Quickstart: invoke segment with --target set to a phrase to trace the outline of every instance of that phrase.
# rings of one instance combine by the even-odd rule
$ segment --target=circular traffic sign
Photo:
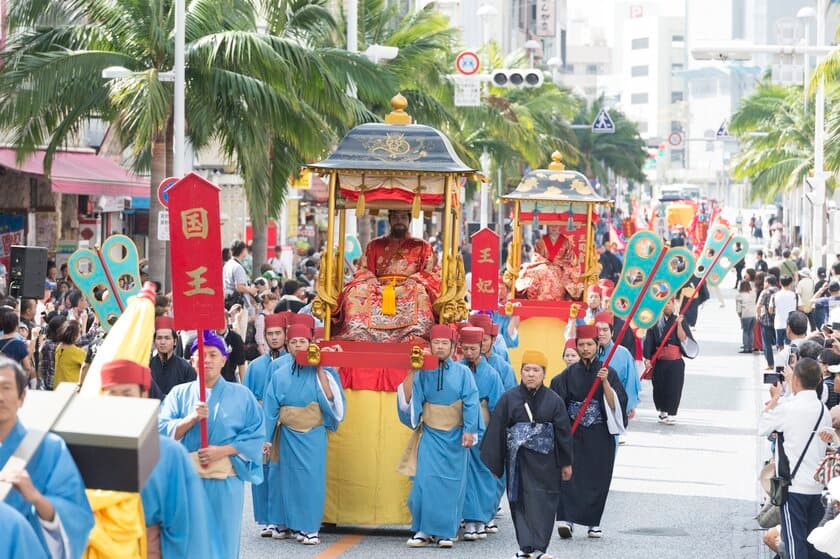
[[[675,147],[680,146],[683,142],[683,136],[681,132],[674,131],[670,134],[668,140],[669,144]]]
[[[160,184],[157,190],[157,196],[160,203],[163,207],[168,208],[168,204],[169,198],[168,190],[176,183],[181,179],[175,177],[170,177],[163,180]]]
[[[455,65],[458,72],[463,75],[474,75],[480,70],[480,59],[477,53],[470,51],[464,51],[457,55],[455,62]]]

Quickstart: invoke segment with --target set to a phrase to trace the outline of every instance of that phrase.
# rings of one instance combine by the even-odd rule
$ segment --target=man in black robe
[[[688,319],[677,315],[675,311],[674,301],[670,300],[665,305],[662,316],[656,325],[647,331],[643,345],[643,352],[646,368],[650,366],[652,358],[675,321],[677,325],[653,365],[652,379],[654,404],[659,414],[660,422],[670,425],[675,424],[685,379],[685,363],[682,357],[695,358],[699,350],[688,325]]]
[[[163,400],[173,387],[178,385],[193,381],[197,378],[196,372],[187,360],[177,355],[175,350],[178,337],[174,328],[174,318],[167,316],[160,316],[155,319],[155,330],[154,345],[156,352],[150,360],[150,367],[152,378],[152,386],[149,392],[150,397]]]
[[[574,448],[574,475],[571,480],[563,482],[560,501],[557,511],[558,532],[562,539],[572,538],[574,523],[587,526],[589,538],[600,538],[602,534],[600,524],[611,482],[617,445],[615,436],[623,433],[627,424],[626,406],[627,398],[623,385],[614,369],[604,367],[596,357],[597,349],[597,330],[595,326],[586,325],[577,327],[577,348],[581,359],[552,380],[551,388],[564,401],[569,417],[573,421],[583,407],[587,394],[597,378],[601,379],[592,399],[586,406],[582,420],[573,434]]]
[[[507,471],[508,498],[517,539],[520,550],[515,557],[538,559],[553,559],[546,552],[551,536],[554,514],[560,499],[561,479],[569,480],[572,475],[572,449],[569,419],[564,403],[543,384],[548,363],[545,355],[537,351],[527,351],[523,354],[520,385],[508,391],[500,398],[492,415],[481,446],[481,459],[496,477],[501,477]]]

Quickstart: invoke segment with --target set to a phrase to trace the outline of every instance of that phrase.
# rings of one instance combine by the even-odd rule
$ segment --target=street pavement
[[[600,540],[587,540],[585,527],[577,527],[573,540],[561,541],[555,535],[548,552],[556,556],[580,559],[624,559],[761,558],[770,557],[762,547],[756,521],[758,490],[756,481],[761,443],[756,434],[757,419],[767,394],[762,384],[761,357],[739,354],[740,324],[734,309],[734,289],[722,289],[726,304],[722,309],[714,297],[703,306],[695,335],[701,347],[701,356],[688,362],[686,383],[677,425],[659,425],[652,403],[652,389],[649,381],[644,382],[642,400],[635,419],[631,421],[626,445],[619,447],[612,488],[602,523],[604,537]],[[326,559],[374,559],[412,556],[420,558],[432,557],[498,559],[514,557],[517,547],[508,511],[499,519],[500,533],[481,542],[457,542],[452,550],[427,549],[411,550],[405,547],[407,530],[371,532],[348,530],[338,534],[321,533],[322,545],[312,548],[288,541],[261,540],[251,515],[250,491],[246,491],[241,556],[246,558],[283,557]],[[731,287],[735,278],[730,274],[725,283]]]

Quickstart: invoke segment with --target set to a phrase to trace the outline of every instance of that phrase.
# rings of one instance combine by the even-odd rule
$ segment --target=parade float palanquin
[[[325,523],[349,525],[403,525],[412,521],[406,503],[412,481],[395,470],[412,432],[398,421],[396,390],[409,369],[434,368],[438,362],[423,350],[427,341],[416,338],[404,343],[335,339],[335,326],[345,282],[343,254],[347,214],[354,209],[357,217],[386,210],[411,210],[414,218],[436,215],[443,239],[439,271],[440,289],[432,305],[436,321],[444,324],[467,319],[465,271],[459,250],[460,208],[458,195],[463,178],[476,178],[477,172],[460,161],[448,139],[435,128],[411,123],[403,96],[396,96],[392,101],[393,110],[382,123],[365,124],[352,128],[329,157],[306,168],[325,177],[329,186],[327,239],[321,263],[314,313],[324,321],[324,340],[298,356],[298,361],[338,367],[346,397],[346,418],[337,431],[329,435]]]
[[[598,207],[612,205],[611,201],[597,194],[588,179],[579,172],[565,169],[561,154],[555,151],[548,169],[537,169],[526,174],[513,192],[501,198],[511,204],[513,236],[509,247],[504,278],[508,294],[504,309],[504,313],[519,315],[519,347],[510,350],[510,358],[517,375],[520,368],[522,353],[528,349],[539,348],[548,355],[550,366],[546,381],[565,367],[562,358],[564,346],[564,332],[572,304],[580,305],[582,314],[586,309],[585,292],[587,287],[598,282],[600,266],[595,248],[595,225],[599,216]],[[521,291],[517,292],[517,282],[522,280],[522,249],[524,228],[531,223],[535,229],[540,226],[559,225],[561,234],[570,240],[578,261],[581,286],[570,293],[538,300],[527,298]]]

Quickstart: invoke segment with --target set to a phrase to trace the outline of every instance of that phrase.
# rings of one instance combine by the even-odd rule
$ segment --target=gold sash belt
[[[397,469],[398,473],[411,477],[416,475],[417,462],[419,449],[419,444],[422,434],[423,425],[442,431],[449,431],[463,425],[463,404],[460,399],[449,405],[440,405],[428,403],[423,404],[423,414],[420,425],[414,431],[400,459]]]
[[[227,456],[219,460],[213,462],[206,467],[202,466],[199,459],[198,452],[191,452],[190,457],[199,476],[206,479],[224,479],[237,475],[233,467],[231,460]]]
[[[281,406],[279,415],[272,439],[272,444],[270,456],[271,461],[276,462],[279,460],[279,448],[280,426],[284,425],[293,430],[298,432],[305,433],[315,428],[324,424],[323,417],[319,404],[316,402],[312,402],[306,406]]]

